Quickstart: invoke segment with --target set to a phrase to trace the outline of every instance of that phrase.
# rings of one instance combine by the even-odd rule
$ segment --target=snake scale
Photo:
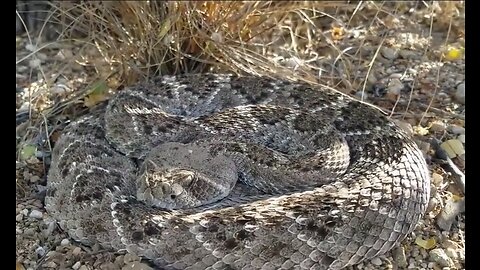
[[[118,92],[104,105],[68,125],[54,145],[48,177],[45,205],[48,212],[73,239],[87,245],[99,244],[109,250],[130,252],[147,259],[160,269],[340,269],[383,254],[400,242],[412,231],[425,212],[430,191],[428,166],[414,141],[378,109],[323,87],[263,77],[219,74],[186,74],[157,77]]]

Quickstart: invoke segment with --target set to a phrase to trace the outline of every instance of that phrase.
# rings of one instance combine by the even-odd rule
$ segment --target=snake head
[[[171,210],[176,209],[189,208],[197,206],[198,200],[192,190],[192,186],[197,179],[197,176],[195,172],[187,169],[178,168],[164,169],[160,169],[154,166],[151,169],[147,167],[140,176],[137,182],[137,196],[146,203],[159,208],[163,208]]]

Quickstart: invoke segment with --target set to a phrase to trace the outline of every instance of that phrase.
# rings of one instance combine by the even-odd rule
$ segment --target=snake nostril
[[[172,200],[176,199],[176,195],[173,194],[170,196]]]

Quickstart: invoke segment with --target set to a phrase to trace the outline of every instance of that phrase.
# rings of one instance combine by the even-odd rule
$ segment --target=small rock
[[[429,253],[429,258],[433,261],[437,263],[442,267],[448,267],[453,266],[453,262],[447,255],[443,249],[439,248],[434,248],[436,249],[432,249]]]
[[[394,95],[395,96],[399,95],[401,91],[404,87],[404,85],[399,79],[395,78],[389,81],[387,88],[388,94]]]
[[[40,59],[36,58],[37,59],[33,59],[28,62],[30,63],[28,63],[31,68],[35,68],[40,66],[41,62]]]
[[[393,256],[394,260],[398,266],[403,268],[407,266],[407,261],[405,251],[402,245],[393,250]]]
[[[133,254],[129,253],[126,253],[124,256],[124,263],[126,264],[131,262],[140,261],[141,259],[137,256]]]
[[[401,79],[403,75],[404,74],[398,73],[393,73],[389,75],[389,78],[394,79]]]
[[[436,186],[438,187],[442,185],[443,183],[443,176],[437,173],[433,172],[431,176],[432,180],[432,183]]]
[[[45,237],[47,237],[52,234],[55,228],[56,224],[56,222],[51,220],[47,221],[45,221],[46,227],[42,232]]]
[[[57,264],[55,262],[51,261],[48,261],[50,262],[46,262],[46,263],[42,265],[46,268],[55,268],[53,269],[57,268]]]
[[[445,203],[445,205],[440,213],[437,217],[436,222],[439,227],[443,230],[448,232],[449,231],[450,231],[451,226],[455,220],[456,216],[461,213],[465,211],[465,202],[464,197],[459,199],[457,199],[453,197],[450,197]]]
[[[380,258],[376,257],[374,258],[370,261],[373,265],[379,266],[382,265],[382,260]]]
[[[436,210],[434,209],[438,206],[438,202],[439,203],[437,198],[433,197],[434,198],[431,198],[427,207],[427,208],[426,212],[428,213],[434,210]]]
[[[81,267],[81,263],[82,262],[78,261],[72,266],[72,269],[77,270]]]
[[[75,247],[72,252],[72,255],[77,256],[81,253],[81,248],[79,247]]]
[[[458,85],[456,91],[454,95],[456,101],[461,104],[465,104],[465,83],[462,83]]]
[[[46,252],[44,248],[40,246],[41,247],[38,247],[35,251],[35,252],[39,257],[43,257],[44,256]]]
[[[91,270],[85,265],[81,265],[79,269],[77,270]]]
[[[126,265],[122,267],[122,270],[154,270],[151,267],[143,263],[139,262],[130,262],[132,263],[127,263]]]
[[[444,250],[446,251],[445,252],[448,257],[454,260],[456,260],[458,257],[456,250],[452,248],[448,248]]]
[[[405,59],[419,59],[419,55],[420,56],[417,52],[409,50],[400,50],[399,53],[400,57],[404,58]]]
[[[386,58],[387,59],[392,60],[398,57],[398,50],[391,48],[387,47],[383,47],[381,51],[382,56]]]
[[[458,248],[458,244],[456,242],[449,239],[445,239],[442,243],[443,246],[448,249],[449,248],[455,249]]]
[[[23,214],[20,213],[16,215],[16,221],[18,222],[23,220]]]
[[[465,142],[465,136],[463,133],[461,136],[460,134],[457,138],[457,140],[458,140],[464,144]]]
[[[43,217],[43,213],[41,211],[34,209],[30,212],[29,217],[37,219],[41,219]]]
[[[38,175],[35,175],[31,176],[29,180],[30,180],[31,183],[34,183],[38,181],[39,179],[40,181],[40,177],[36,176]]]
[[[434,131],[435,132],[441,132],[445,131],[446,127],[446,124],[440,121],[436,121],[432,123],[431,122],[430,130]]]
[[[62,246],[66,246],[70,244],[70,243],[69,239],[65,238],[64,240],[63,238],[60,244]]]
[[[407,122],[399,120],[394,120],[395,123],[401,128],[410,136],[414,135],[413,134],[413,128],[411,124]]]
[[[458,135],[461,134],[465,134],[465,128],[457,125],[449,125],[448,130],[454,134]]]
[[[28,228],[24,230],[24,234],[28,236],[34,235],[35,233],[35,229],[33,228]]]

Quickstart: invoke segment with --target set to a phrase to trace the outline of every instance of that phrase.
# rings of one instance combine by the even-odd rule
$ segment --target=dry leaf
[[[414,129],[413,127],[415,134],[417,134],[423,136],[427,135],[429,132],[428,128],[427,128],[420,126],[414,126]]]
[[[26,160],[34,156],[35,156],[36,151],[37,149],[35,145],[27,144],[23,146],[20,152],[20,159],[22,160]]]
[[[447,154],[450,157],[448,158],[453,158],[460,155],[464,154],[465,152],[463,145],[459,140],[455,139],[452,139],[445,142],[440,145],[442,149],[444,149]]]
[[[425,240],[421,237],[419,236],[415,239],[415,243],[419,246],[423,248],[429,250],[427,249],[431,249],[436,246],[436,241],[433,237]]]
[[[84,99],[84,105],[88,107],[92,107],[97,104],[108,99],[108,94],[107,96],[108,89],[107,82],[103,80],[96,82],[92,87],[90,93]]]
[[[25,270],[25,268],[21,263],[17,262],[16,263],[16,270]]]

